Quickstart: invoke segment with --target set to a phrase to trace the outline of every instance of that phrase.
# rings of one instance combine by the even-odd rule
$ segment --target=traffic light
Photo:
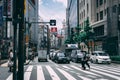
[[[50,20],[50,26],[56,26],[56,20]]]

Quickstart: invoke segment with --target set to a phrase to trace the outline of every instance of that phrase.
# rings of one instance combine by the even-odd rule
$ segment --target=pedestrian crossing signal
[[[56,26],[56,20],[50,20],[50,26]]]

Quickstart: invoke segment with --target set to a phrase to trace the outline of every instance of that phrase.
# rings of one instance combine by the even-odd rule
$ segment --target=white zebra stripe
[[[67,69],[73,70],[67,66],[61,66],[63,67]]]
[[[117,75],[120,75],[119,73],[108,70],[103,68],[104,69],[93,67],[92,68],[102,71],[110,73]]]
[[[77,80],[75,78],[65,71],[61,69],[57,68],[57,70],[61,72],[63,74],[64,74],[65,77],[69,80]]]
[[[96,68],[100,68],[106,70],[110,70],[108,71],[115,72],[113,71],[120,73],[120,70],[118,68],[114,68],[106,66],[100,67],[102,66],[95,66]],[[94,68],[93,66],[92,68]]]
[[[33,68],[33,66],[29,66],[25,73],[24,74],[24,80],[30,80],[31,73]]]
[[[13,74],[12,74],[5,80],[13,80]]]
[[[46,66],[47,69],[50,74],[51,78],[54,80],[60,80],[60,78],[58,76],[50,66]]]
[[[70,66],[75,69],[83,72],[89,74],[97,76],[102,77],[102,76],[91,72],[82,70],[79,68],[75,66]]]
[[[100,74],[108,76],[115,79],[120,80],[120,77],[107,73],[99,71],[93,70],[91,71],[93,71]]]
[[[45,80],[44,74],[41,66],[37,66],[37,80]]]
[[[88,78],[78,75],[78,77],[79,77],[83,80],[93,80],[89,78]]]

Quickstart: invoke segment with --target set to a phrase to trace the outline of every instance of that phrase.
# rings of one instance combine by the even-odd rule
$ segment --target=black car
[[[54,61],[57,63],[61,63],[59,62],[64,63],[70,63],[70,59],[67,57],[66,57],[64,52],[59,52],[55,54],[54,59]]]

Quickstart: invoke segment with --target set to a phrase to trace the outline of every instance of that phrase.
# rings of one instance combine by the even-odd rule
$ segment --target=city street
[[[71,62],[70,64],[59,64],[55,63],[50,60],[47,61],[49,62],[38,62],[37,59],[36,57],[34,61],[29,63],[29,64],[24,66],[24,80],[119,80],[120,78],[120,65],[118,64],[113,64],[115,63],[109,64],[94,64],[90,63],[91,67],[91,69],[83,70],[81,68],[81,64],[79,63],[75,63]],[[9,70],[6,63],[0,66],[0,80],[12,80],[12,73],[7,71]]]

